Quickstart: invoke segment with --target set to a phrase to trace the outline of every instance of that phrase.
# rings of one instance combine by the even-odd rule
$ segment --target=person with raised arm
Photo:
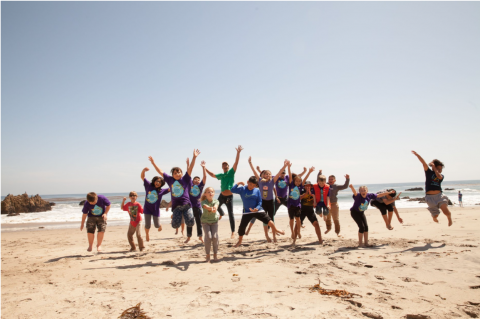
[[[276,176],[272,178],[272,173],[268,170],[263,171],[260,175],[256,172],[252,163],[251,157],[249,157],[248,161],[251,168],[255,176],[259,182],[259,189],[261,193],[262,197],[262,207],[268,215],[273,222],[274,220],[274,199],[273,201],[274,186],[278,179],[282,171],[284,171],[289,160],[285,160],[283,166],[276,175]],[[268,234],[268,225],[265,223],[263,223],[265,235],[267,242],[272,242]],[[253,217],[250,222],[249,229],[255,220]]]
[[[177,228],[181,226],[182,216],[184,217],[185,223],[188,226],[193,227],[195,224],[195,219],[193,215],[189,194],[192,184],[191,173],[195,164],[196,159],[201,152],[197,149],[193,151],[192,161],[188,168],[187,172],[183,175],[182,169],[179,167],[173,167],[171,170],[172,177],[164,172],[155,164],[154,160],[150,155],[149,159],[158,173],[163,176],[165,181],[169,186],[172,197],[172,219],[171,224],[173,228]]]
[[[368,225],[366,217],[364,213],[368,208],[370,201],[374,200],[378,197],[386,196],[393,193],[392,191],[376,194],[372,193],[368,193],[368,186],[360,186],[358,194],[353,185],[350,185],[353,195],[354,203],[350,210],[351,212],[351,216],[357,224],[359,228],[358,235],[359,243],[359,247],[369,247],[368,242]]]
[[[427,210],[429,210],[434,221],[438,223],[438,217],[440,213],[440,209],[445,214],[448,220],[448,226],[452,226],[453,222],[451,217],[451,213],[448,208],[448,197],[444,195],[442,189],[441,184],[444,179],[444,175],[441,174],[445,165],[439,160],[435,159],[427,165],[425,161],[419,154],[412,150],[412,152],[419,160],[422,164],[425,172],[425,189],[426,193],[425,200],[428,206]]]
[[[237,153],[234,165],[230,170],[228,162],[223,162],[222,165],[223,173],[215,174],[210,171],[206,168],[206,172],[213,178],[220,180],[221,184],[221,193],[218,198],[219,204],[218,210],[220,215],[224,217],[224,212],[221,207],[224,203],[227,208],[231,230],[231,238],[233,239],[235,235],[235,221],[233,211],[233,193],[230,191],[234,184],[234,176],[237,169],[241,151],[244,149],[240,144],[236,149]]]
[[[199,176],[195,176],[192,181],[192,185],[189,194],[189,196],[197,227],[197,235],[199,240],[203,243],[202,224],[201,226],[202,207],[200,201],[201,195],[206,182],[206,178],[205,161],[201,161],[201,165],[203,169],[203,178],[201,181]],[[185,243],[189,242],[192,236],[192,232],[193,227],[187,226],[187,239]],[[189,166],[189,158],[187,158],[187,169]]]
[[[284,235],[285,233],[277,229],[274,223],[268,215],[262,209],[262,196],[259,189],[257,188],[258,182],[257,178],[255,176],[251,176],[247,183],[247,187],[242,181],[236,184],[231,188],[232,193],[239,194],[241,197],[243,204],[242,218],[239,226],[238,233],[239,237],[237,243],[234,247],[240,246],[242,242],[246,227],[252,218],[258,219],[272,228],[273,239],[276,243],[276,235]]]
[[[336,179],[334,175],[330,175],[328,179],[328,183],[330,186],[330,192],[329,199],[331,207],[330,212],[327,216],[326,221],[326,225],[327,229],[325,233],[326,235],[330,231],[331,227],[331,219],[333,219],[337,236],[340,236],[339,208],[338,201],[337,197],[338,191],[347,189],[350,181],[350,177],[347,173],[345,176],[346,180],[344,184],[340,186],[336,184]],[[320,172],[321,174],[321,169]]]

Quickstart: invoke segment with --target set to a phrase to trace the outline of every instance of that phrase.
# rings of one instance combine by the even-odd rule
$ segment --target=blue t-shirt
[[[353,210],[362,212],[368,209],[369,204],[371,200],[375,200],[377,197],[377,195],[373,193],[367,193],[366,197],[365,198],[359,193],[356,194],[358,195],[352,195],[353,200],[354,198],[354,203],[350,210]]]
[[[442,191],[441,184],[444,179],[444,175],[442,173],[442,179],[438,179],[434,171],[432,171],[429,167],[429,169],[425,171],[426,180],[425,185],[426,192],[433,190],[437,190]]]
[[[204,185],[203,180],[202,180],[199,185],[193,185],[193,182],[191,188],[191,189],[189,193],[189,197],[192,207],[202,208],[201,207],[200,199],[203,191]]]
[[[287,205],[287,207],[301,207],[301,203],[300,196],[303,189],[303,184],[299,185],[301,186],[296,186],[294,181],[292,181],[289,185],[289,195]]]
[[[103,215],[105,211],[106,207],[111,205],[110,201],[104,196],[102,195],[97,195],[97,202],[95,205],[91,205],[88,201],[85,201],[84,205],[82,210],[83,214],[88,214],[88,217],[98,217]]]
[[[158,190],[152,186],[150,181],[144,177],[145,198],[144,209],[144,214],[152,215],[158,217],[160,216],[160,206],[163,195],[171,191],[169,188],[165,188]]]
[[[241,196],[244,208],[243,213],[244,214],[255,213],[250,211],[250,208],[254,209],[256,208],[260,211],[262,211],[262,200],[260,191],[257,187],[250,191],[247,186],[238,186],[236,183],[231,190],[232,193],[238,194]]]
[[[178,206],[189,205],[191,206],[189,195],[192,184],[191,176],[186,172],[183,177],[178,180],[176,180],[171,176],[165,173],[163,173],[165,181],[169,185],[171,193],[172,199],[172,211]]]

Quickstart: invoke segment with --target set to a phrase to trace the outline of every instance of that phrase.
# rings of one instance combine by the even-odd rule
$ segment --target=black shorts
[[[317,219],[314,208],[313,206],[302,206],[301,209],[301,218],[302,222],[306,217],[313,225],[315,223],[313,222],[317,222]]]
[[[253,213],[243,214],[242,217],[238,231],[239,236],[244,236],[246,228],[251,220],[253,218],[257,219],[261,221],[265,224],[268,224],[271,220],[271,219],[266,212],[255,212],[257,213]]]
[[[388,204],[388,205],[384,203],[381,203],[375,200],[373,200],[372,202],[371,200],[371,205],[379,209],[380,210],[382,215],[386,215],[388,210],[388,212],[392,212],[394,211],[393,206],[392,204]]]
[[[300,207],[292,206],[290,207],[288,207],[288,211],[289,217],[291,220],[297,217],[301,217],[301,209]]]

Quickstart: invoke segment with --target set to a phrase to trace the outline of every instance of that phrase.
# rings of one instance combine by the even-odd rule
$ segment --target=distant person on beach
[[[190,201],[191,203],[194,216],[197,227],[197,235],[199,240],[203,243],[202,224],[201,225],[202,208],[200,202],[201,195],[206,182],[206,174],[205,161],[201,161],[201,165],[203,169],[203,178],[201,181],[200,177],[196,176],[193,178],[191,188],[189,194]],[[185,243],[189,242],[190,238],[192,237],[193,227],[187,227],[187,239]],[[189,160],[187,157],[187,169],[189,166]]]
[[[145,227],[146,241],[149,242],[149,233],[151,226],[152,219],[153,219],[154,225],[160,232],[162,229],[160,222],[160,207],[163,196],[169,192],[171,192],[169,188],[162,188],[165,184],[163,177],[157,176],[153,177],[151,182],[145,178],[145,173],[150,170],[146,166],[141,173],[141,178],[144,184],[145,194],[144,211],[145,223]]]
[[[261,193],[262,199],[262,207],[268,215],[273,222],[274,220],[275,209],[274,202],[274,186],[280,176],[281,172],[285,170],[285,169],[289,160],[285,160],[283,166],[276,175],[276,176],[272,178],[272,173],[268,170],[261,172],[260,175],[256,172],[252,163],[251,157],[249,157],[248,161],[251,168],[253,172],[255,177],[259,180],[258,186]],[[267,223],[263,223],[265,235],[267,242],[272,242],[268,234],[268,227]],[[250,222],[249,231],[256,219],[252,218]]]
[[[87,251],[91,252],[93,248],[93,244],[95,235],[95,229],[97,229],[97,250],[98,252],[102,251],[101,246],[104,236],[107,224],[107,216],[110,209],[111,203],[106,197],[102,195],[98,195],[93,192],[89,192],[86,197],[86,202],[85,202],[82,210],[83,214],[80,229],[82,231],[84,227],[85,223],[85,219],[87,219],[86,226],[89,245]]]
[[[387,229],[393,230],[391,223],[394,210],[398,220],[402,225],[403,221],[399,215],[398,210],[396,210],[395,203],[396,200],[399,200],[401,192],[397,195],[395,189],[385,189],[377,192],[377,198],[371,202],[371,205],[379,209],[385,222]],[[378,194],[385,193],[387,192],[393,192],[389,194],[384,196],[378,196]],[[388,216],[386,215],[388,210]]]
[[[299,238],[301,238],[300,229],[301,231],[301,202],[300,195],[303,188],[304,183],[308,178],[310,174],[314,171],[314,167],[310,168],[307,175],[305,177],[303,181],[300,176],[291,173],[291,169],[292,163],[288,161],[288,173],[292,178],[289,184],[289,196],[287,204],[288,208],[288,212],[290,221],[290,226],[292,234],[292,246],[294,246],[298,235]]]
[[[141,214],[143,214],[143,208],[141,204],[136,201],[138,197],[137,192],[133,191],[129,193],[130,203],[124,204],[127,198],[124,197],[121,205],[121,209],[128,212],[130,217],[130,221],[127,236],[131,248],[130,250],[131,252],[136,251],[136,247],[133,239],[133,235],[136,234],[139,250],[143,251],[145,247],[144,246],[143,239],[141,235]]]
[[[236,149],[237,153],[235,162],[233,168],[229,169],[229,165],[226,161],[222,163],[222,168],[224,173],[218,174],[214,174],[207,169],[207,173],[212,177],[217,179],[221,181],[221,193],[218,198],[219,204],[218,210],[221,216],[225,215],[221,207],[224,203],[226,205],[228,212],[231,230],[231,238],[233,239],[235,235],[235,221],[233,211],[233,195],[230,189],[234,186],[234,176],[237,169],[238,164],[240,156],[240,152],[244,149],[240,144]]]
[[[181,226],[182,216],[184,217],[186,226],[194,227],[195,221],[189,196],[189,194],[192,184],[191,173],[195,164],[196,159],[200,153],[198,149],[193,151],[193,155],[191,163],[187,171],[183,176],[183,170],[179,167],[173,167],[171,170],[172,177],[161,170],[156,164],[150,155],[149,159],[158,173],[163,176],[164,180],[169,186],[172,197],[172,219],[171,224],[172,228],[177,228]]]
[[[247,186],[242,182],[237,183],[232,187],[231,192],[240,195],[243,203],[243,210],[242,217],[238,231],[239,238],[235,248],[241,245],[246,228],[248,224],[253,217],[258,219],[272,228],[273,240],[276,241],[276,235],[284,235],[285,233],[277,229],[274,223],[266,212],[262,211],[262,196],[259,189],[257,188],[258,182],[257,178],[255,176],[251,176],[247,182]]]
[[[218,212],[219,201],[214,198],[215,192],[212,187],[207,187],[201,197],[201,206],[203,210],[203,214],[201,216],[201,222],[205,236],[205,240],[206,262],[210,262],[210,254],[211,246],[213,246],[213,252],[214,256],[213,261],[219,261],[217,256],[219,243],[218,226],[218,222],[222,217]]]
[[[393,192],[388,192],[377,194],[372,193],[368,193],[368,188],[365,186],[360,186],[358,194],[353,185],[350,185],[353,195],[354,203],[350,210],[351,212],[351,216],[357,224],[359,228],[358,235],[359,243],[359,247],[369,247],[368,242],[368,225],[366,217],[364,213],[368,208],[368,206],[371,200],[374,200],[378,197],[384,196],[392,193]]]
[[[314,206],[316,206],[316,202],[315,197],[313,193],[313,186],[311,182],[305,181],[304,187],[301,191],[300,200],[301,198],[301,224],[306,217],[311,222],[314,227],[318,239],[320,244],[323,244],[323,241],[319,224],[315,213]]]
[[[438,223],[438,217],[440,213],[440,208],[446,216],[448,220],[448,226],[452,226],[453,222],[451,217],[451,213],[448,208],[448,197],[444,195],[442,191],[441,184],[444,179],[444,175],[441,174],[445,165],[437,159],[435,159],[427,165],[425,161],[419,154],[412,150],[412,152],[419,160],[422,164],[425,172],[425,189],[426,193],[425,200],[428,206],[428,209],[430,212],[434,221]],[[431,168],[430,170],[429,165]]]
[[[341,236],[339,234],[341,229],[339,219],[339,208],[337,195],[338,191],[346,189],[350,183],[350,179],[348,174],[345,175],[346,180],[344,185],[340,186],[335,183],[336,179],[334,175],[330,175],[328,179],[328,183],[330,187],[330,193],[329,198],[331,209],[330,207],[330,212],[327,216],[326,221],[325,219],[327,229],[325,233],[326,234],[330,231],[332,226],[331,219],[333,219],[337,236]]]
[[[462,207],[463,207],[463,203],[462,199],[463,195],[461,192],[461,191],[458,192],[458,196],[459,206]]]

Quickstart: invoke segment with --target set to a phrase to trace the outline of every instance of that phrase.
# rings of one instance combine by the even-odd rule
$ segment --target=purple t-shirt
[[[303,185],[297,186],[296,186],[294,181],[292,181],[289,185],[289,195],[287,205],[287,207],[301,207],[301,202],[300,198],[301,192],[303,189]]]
[[[98,200],[96,204],[95,205],[91,205],[88,201],[85,201],[84,205],[82,210],[83,214],[88,214],[88,217],[98,217],[103,215],[105,211],[106,207],[111,205],[110,201],[104,196],[102,195],[97,195]]]
[[[259,189],[261,193],[262,198],[262,202],[264,200],[273,200],[273,193],[274,183],[273,178],[269,181],[264,181],[260,180],[259,183]]]
[[[359,193],[356,194],[358,195],[352,195],[353,199],[354,199],[354,203],[351,209],[352,210],[354,210],[362,212],[368,209],[369,204],[371,200],[377,199],[377,195],[373,193],[367,193],[366,197],[365,198]]]
[[[163,195],[171,191],[167,188],[160,189],[158,192],[155,187],[151,186],[151,182],[144,177],[145,198],[144,209],[144,214],[152,215],[158,217],[160,216],[160,206]]]
[[[186,172],[183,177],[178,180],[176,180],[171,176],[165,173],[163,173],[165,182],[169,185],[171,193],[172,199],[172,211],[178,206],[191,205],[189,195],[192,184],[191,176]]]
[[[203,180],[202,180],[199,185],[193,185],[193,182],[191,188],[191,189],[189,193],[189,197],[191,204],[192,208],[193,207],[201,208],[201,205],[200,200],[201,196],[204,186]]]
[[[287,176],[286,174],[285,179],[281,179],[279,178],[275,184],[277,193],[277,197],[286,197],[288,192],[289,178],[288,174]],[[274,176],[271,178],[273,179],[276,177]]]

